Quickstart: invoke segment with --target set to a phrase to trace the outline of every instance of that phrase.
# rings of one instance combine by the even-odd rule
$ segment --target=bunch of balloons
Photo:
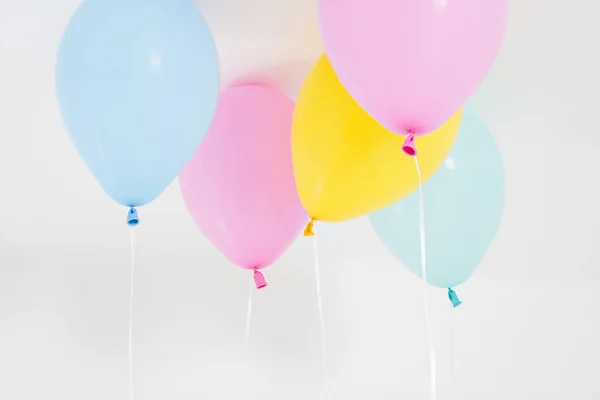
[[[75,13],[63,37],[56,67],[57,97],[70,138],[103,189],[117,202],[129,208],[128,224],[138,224],[137,207],[153,201],[178,174],[185,203],[201,231],[234,263],[253,272],[258,289],[267,286],[260,269],[272,264],[303,230],[306,236],[314,235],[314,221],[337,222],[371,214],[371,222],[384,243],[412,272],[419,272],[419,201],[415,192],[421,179],[426,182],[423,188],[430,255],[428,283],[449,288],[466,280],[483,257],[501,220],[504,194],[504,176],[499,152],[485,126],[463,106],[488,72],[500,48],[507,22],[508,0],[319,0],[319,16],[325,51],[306,78],[296,103],[268,86],[241,84],[220,91],[218,53],[207,25],[188,0],[87,0]],[[449,297],[458,304],[453,290]]]
[[[481,261],[500,223],[504,197],[504,174],[499,152],[485,126],[471,113],[462,114],[461,109],[486,75],[499,51],[507,24],[508,0],[425,0],[319,0],[319,16],[325,54],[316,64],[303,85],[296,108],[292,135],[295,172],[300,199],[312,219],[304,234],[312,235],[313,221],[342,221],[389,207],[371,216],[373,226],[386,246],[413,272],[421,273],[420,225],[419,216],[421,211],[417,193],[408,196],[418,186],[417,167],[425,180],[434,176],[423,188],[428,257],[427,282],[449,289],[449,298],[456,307],[460,302],[451,287],[465,281]],[[398,154],[399,146],[409,156],[418,157],[418,167]]]

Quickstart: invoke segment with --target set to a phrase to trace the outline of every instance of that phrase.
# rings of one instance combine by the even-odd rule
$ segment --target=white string
[[[429,343],[430,369],[430,391],[432,400],[436,400],[436,357],[433,337],[432,326],[429,315],[429,311],[426,275],[426,251],[424,205],[424,199],[422,187],[422,181],[421,174],[417,157],[414,157],[418,177],[418,181],[420,217],[420,242],[421,264],[422,278],[424,305],[425,317]]]
[[[129,380],[129,399],[134,400],[133,371],[133,353],[132,349],[133,337],[133,311],[134,289],[135,243],[135,228],[131,226],[130,231],[130,290],[129,313],[129,325],[128,348],[128,358]]]
[[[249,342],[251,329],[252,307],[252,294],[254,287],[254,280],[252,276],[251,277],[249,286],[248,297],[248,305],[247,310],[246,325],[245,338],[244,351],[247,358],[248,356]]]
[[[318,308],[320,323],[321,348],[323,369],[324,389],[325,398],[329,398],[329,387],[328,368],[326,344],[325,330],[323,306],[320,277],[320,273],[318,251],[317,237],[313,237],[313,247],[315,263],[315,274],[316,288],[318,304]]]

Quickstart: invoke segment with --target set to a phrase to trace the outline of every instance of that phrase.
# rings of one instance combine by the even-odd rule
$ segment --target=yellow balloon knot
[[[304,236],[308,237],[312,236],[316,236],[315,235],[313,231],[314,225],[314,220],[312,217],[311,220],[310,220],[305,228],[304,232]]]

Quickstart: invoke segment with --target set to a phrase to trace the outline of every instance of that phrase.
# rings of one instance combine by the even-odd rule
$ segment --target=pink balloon
[[[308,219],[299,199],[295,184],[291,154],[291,131],[294,103],[279,92],[266,87],[254,85],[244,85],[229,88],[221,93],[215,116],[208,133],[196,154],[180,175],[180,186],[186,204],[195,222],[210,241],[230,260],[242,268],[254,270],[257,288],[266,286],[263,275],[258,270],[271,264],[286,250],[302,230]]]
[[[434,131],[452,116],[472,95],[489,70],[501,46],[507,22],[508,0],[320,0],[319,7],[320,23],[325,50],[338,77],[355,100],[380,123],[394,132],[404,135],[421,135]]]

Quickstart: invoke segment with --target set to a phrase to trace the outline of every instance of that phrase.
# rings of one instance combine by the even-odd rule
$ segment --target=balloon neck
[[[311,218],[311,219],[306,226],[304,232],[304,236],[310,237],[311,236],[315,236],[314,231],[313,233],[314,223],[314,218]]]
[[[256,287],[259,290],[265,288],[268,284],[265,279],[264,275],[256,268],[254,270],[254,279]]]
[[[402,151],[409,156],[416,156],[417,154],[417,150],[415,146],[415,135],[411,132],[409,131],[403,145],[402,146]]]
[[[133,227],[139,224],[139,219],[137,211],[135,207],[134,206],[130,206],[127,216],[127,225]]]
[[[448,297],[451,302],[453,307],[455,308],[462,304],[456,293],[453,289],[449,288],[448,289]]]

